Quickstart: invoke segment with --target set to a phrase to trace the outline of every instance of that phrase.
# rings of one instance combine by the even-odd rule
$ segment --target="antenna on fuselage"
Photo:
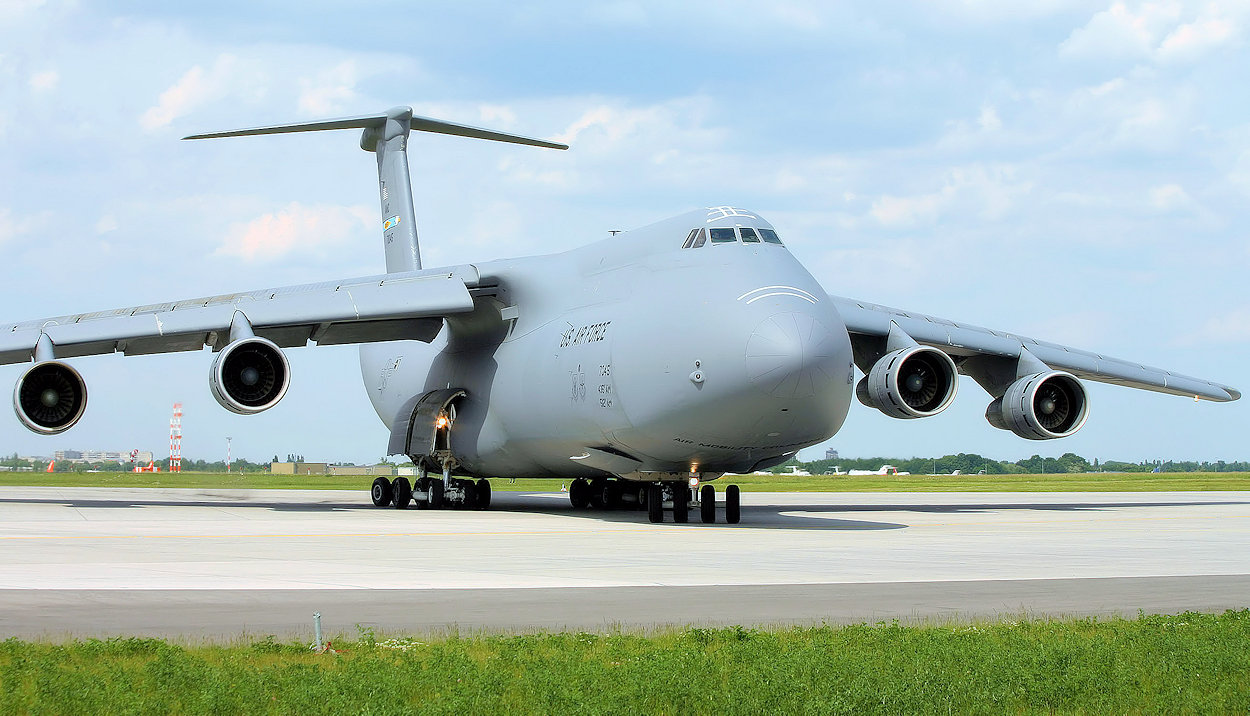
[[[187,140],[344,129],[364,129],[360,141],[361,149],[377,153],[379,187],[387,273],[393,273],[421,269],[421,262],[406,149],[408,133],[412,130],[565,150],[568,145],[412,115],[412,107],[393,107],[381,114],[258,127],[192,135],[182,138]]]

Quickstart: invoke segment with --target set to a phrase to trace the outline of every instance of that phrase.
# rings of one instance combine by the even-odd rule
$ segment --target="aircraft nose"
[[[786,312],[772,315],[759,323],[747,341],[746,352],[746,373],[752,384],[765,393],[783,399],[808,398],[825,392],[835,380],[835,366],[838,344],[833,333],[816,317],[804,312]]]

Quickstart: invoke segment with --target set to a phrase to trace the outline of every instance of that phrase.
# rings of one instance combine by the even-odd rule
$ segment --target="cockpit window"
[[[743,227],[740,230],[742,241],[746,243],[759,243],[760,239],[756,234],[755,229]]]
[[[684,249],[691,248],[693,244],[698,233],[698,229],[692,229],[689,233],[682,247]]]
[[[737,242],[734,228],[711,228],[709,231],[710,239],[713,244],[722,243]]]
[[[692,246],[694,248],[699,248],[705,245],[707,238],[706,232],[704,229],[700,229],[697,231],[697,235]]]
[[[765,242],[773,244],[782,245],[782,242],[779,238],[776,232],[772,229],[760,228],[759,232]]]

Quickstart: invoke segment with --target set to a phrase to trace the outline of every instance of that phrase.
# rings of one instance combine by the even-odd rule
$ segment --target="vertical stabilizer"
[[[413,198],[406,150],[408,134],[412,130],[555,149],[567,149],[568,145],[413,115],[411,107],[403,106],[379,114],[258,127],[192,135],[183,139],[204,139],[343,129],[363,129],[360,144],[361,148],[376,153],[377,157],[386,267],[388,273],[409,271],[421,268]]]
[[[383,126],[364,128],[360,143],[363,150],[376,152],[385,254],[386,272],[393,273],[421,269],[421,263],[410,176],[406,151],[408,135],[411,129],[412,111],[410,107],[396,107],[387,111]]]

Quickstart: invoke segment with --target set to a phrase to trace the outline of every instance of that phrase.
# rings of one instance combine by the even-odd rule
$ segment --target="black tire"
[[[715,522],[715,489],[712,484],[704,484],[700,490],[700,511],[701,521],[706,524],[710,524]]]
[[[482,510],[488,509],[491,502],[492,490],[490,482],[487,479],[483,478],[477,481],[475,487],[476,500],[477,504],[477,509]]]
[[[574,509],[581,510],[587,509],[590,505],[590,486],[585,479],[578,478],[573,480],[569,488],[570,503]]]
[[[608,504],[607,500],[608,494],[608,480],[601,478],[597,478],[591,481],[589,488],[589,501],[591,506],[598,510],[608,509]]]
[[[687,484],[677,483],[673,487],[673,517],[675,523],[688,523],[690,490]]]
[[[617,480],[607,480],[602,492],[602,500],[604,504],[604,509],[611,510],[621,509],[622,504],[621,494],[623,489]]]
[[[427,476],[423,478],[418,478],[414,484],[414,491],[425,493],[428,497],[421,499],[417,499],[414,501],[417,509],[429,509],[428,494],[430,480]]]
[[[658,483],[651,483],[647,489],[647,502],[648,518],[651,523],[663,523],[663,495],[662,486]]]
[[[393,500],[393,505],[395,509],[407,509],[412,499],[412,490],[409,480],[405,477],[397,477],[392,484]]]
[[[445,506],[444,501],[444,486],[442,480],[432,478],[429,491],[429,505],[431,509],[441,509]]]
[[[740,520],[740,491],[738,485],[729,485],[725,491],[725,521],[729,524],[737,524]]]
[[[648,509],[648,499],[649,489],[648,484],[644,483],[637,487],[637,502],[636,509],[642,511]]]
[[[384,507],[391,504],[393,497],[392,485],[389,479],[382,477],[378,477],[373,482],[370,493],[373,505],[377,507]]]

